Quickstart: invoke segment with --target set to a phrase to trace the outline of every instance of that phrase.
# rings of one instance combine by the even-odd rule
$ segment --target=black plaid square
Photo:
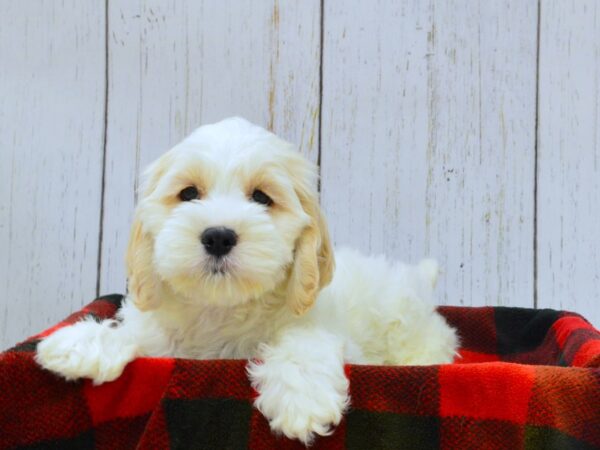
[[[353,410],[347,415],[346,444],[347,449],[365,450],[390,449],[404,448],[417,450],[422,449],[439,449],[439,429],[440,419],[436,417],[426,417],[380,412],[381,413],[361,410]]]
[[[205,450],[216,449],[241,449],[247,447],[252,406],[249,402],[234,399],[220,398],[205,398],[203,399],[165,399],[163,403],[171,449],[200,449]]]

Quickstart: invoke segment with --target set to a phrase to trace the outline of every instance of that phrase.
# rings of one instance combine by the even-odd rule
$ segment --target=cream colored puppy
[[[199,128],[147,169],[145,189],[136,211],[127,257],[130,291],[116,319],[98,323],[89,319],[57,331],[39,344],[37,360],[42,366],[69,379],[88,377],[98,384],[118,378],[127,363],[139,356],[166,356],[204,359],[219,358],[249,358],[248,374],[259,395],[255,403],[275,431],[309,444],[315,434],[326,435],[337,425],[350,401],[343,363],[392,364],[428,364],[452,362],[458,338],[429,302],[437,274],[437,265],[428,259],[416,266],[388,263],[382,258],[367,258],[349,250],[336,253],[338,264],[334,274],[334,257],[325,223],[319,208],[316,188],[317,170],[288,144],[271,133],[238,117]]]

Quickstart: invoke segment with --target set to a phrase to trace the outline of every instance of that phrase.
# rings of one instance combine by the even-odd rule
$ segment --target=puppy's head
[[[146,310],[158,307],[168,291],[175,293],[178,300],[186,303],[230,306],[252,301],[272,292],[279,292],[295,313],[301,314],[312,305],[319,290],[331,280],[334,262],[327,229],[318,205],[316,190],[316,169],[288,144],[265,130],[242,119],[235,118],[199,128],[185,140],[160,158],[148,168],[142,197],[136,211],[127,256],[130,293],[139,309]]]

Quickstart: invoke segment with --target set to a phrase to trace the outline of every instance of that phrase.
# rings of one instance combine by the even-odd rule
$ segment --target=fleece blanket
[[[600,449],[600,333],[583,318],[573,313],[548,310],[496,307],[441,307],[440,311],[459,332],[463,345],[455,364],[419,367],[346,366],[350,381],[352,405],[344,420],[331,436],[318,438],[312,447],[316,449],[386,449],[391,448],[422,449],[569,449]],[[37,342],[46,335],[87,315],[100,319],[112,317],[122,300],[122,295],[109,295],[98,299],[53,328],[33,337],[0,355],[0,448],[155,449],[302,449],[302,444],[271,433],[267,422],[251,404],[255,394],[247,380],[244,360],[199,361],[176,359],[139,359],[131,363],[117,381],[94,387],[89,381],[66,382],[36,366],[33,357]]]

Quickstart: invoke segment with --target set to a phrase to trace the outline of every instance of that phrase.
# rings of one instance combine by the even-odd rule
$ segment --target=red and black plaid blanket
[[[580,316],[567,312],[497,307],[441,307],[440,311],[459,331],[462,341],[461,358],[451,365],[408,367],[346,366],[351,388],[352,407],[333,435],[317,439],[313,448],[352,448],[361,450],[391,448],[499,449],[568,448],[585,449],[600,448],[600,333]],[[133,448],[180,449],[304,448],[300,443],[272,435],[266,421],[251,405],[256,393],[250,387],[245,371],[245,361],[226,360],[200,361],[173,359],[139,359],[130,364],[118,380],[94,388],[89,381],[66,382],[36,366],[32,356],[40,338],[87,315],[101,319],[113,316],[122,299],[121,295],[109,295],[98,299],[57,326],[32,338],[0,355],[0,448],[84,448],[107,449]]]

